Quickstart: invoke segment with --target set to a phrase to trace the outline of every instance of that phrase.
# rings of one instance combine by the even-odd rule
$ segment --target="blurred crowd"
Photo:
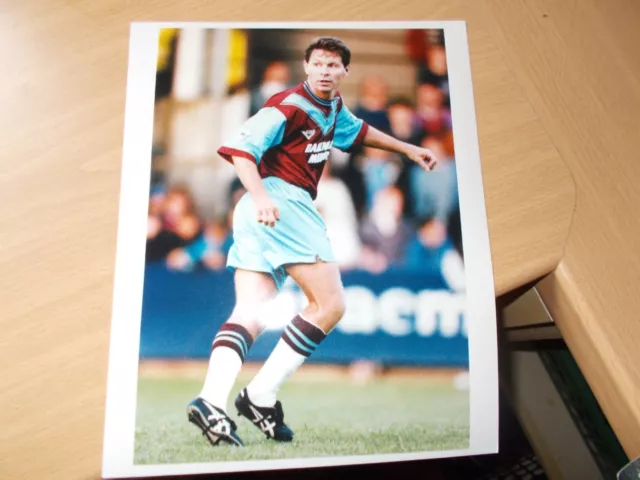
[[[406,142],[431,149],[440,160],[437,169],[428,173],[407,158],[391,152],[365,147],[348,154],[334,150],[320,180],[316,205],[325,222],[341,270],[364,270],[375,274],[395,270],[441,274],[452,290],[464,290],[464,272],[455,159],[453,143],[446,54],[441,36],[408,32],[407,37],[407,53],[415,68],[417,86],[414,98],[389,96],[390,86],[383,76],[367,76],[361,81],[356,101],[349,107],[354,114],[376,128]],[[169,268],[186,271],[199,266],[213,270],[225,269],[227,254],[232,242],[232,220],[234,207],[246,190],[236,177],[227,187],[228,211],[222,218],[207,221],[199,216],[191,193],[182,186],[165,186],[161,180],[153,182],[150,198],[147,244],[147,262],[163,261]],[[274,61],[265,68],[261,84],[252,89],[249,115],[253,115],[271,95],[291,86],[291,73],[287,63]]]

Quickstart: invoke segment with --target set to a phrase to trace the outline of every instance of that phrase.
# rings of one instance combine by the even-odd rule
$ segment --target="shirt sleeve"
[[[230,163],[233,163],[233,156],[242,157],[253,161],[259,163],[264,153],[271,148],[280,144],[283,138],[287,120],[284,114],[277,107],[264,107],[258,111],[255,115],[249,118],[235,134],[218,149],[217,153]]]
[[[358,145],[362,144],[369,128],[368,124],[361,119],[356,117],[348,108],[344,102],[337,116],[336,124],[333,143],[334,147],[345,152],[348,152]]]

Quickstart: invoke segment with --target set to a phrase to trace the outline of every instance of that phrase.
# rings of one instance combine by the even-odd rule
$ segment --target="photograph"
[[[113,478],[265,470],[379,463],[496,453],[498,446],[498,381],[495,299],[466,28],[461,21],[422,22],[192,23],[151,22],[131,24],[117,251],[103,455],[103,476]]]

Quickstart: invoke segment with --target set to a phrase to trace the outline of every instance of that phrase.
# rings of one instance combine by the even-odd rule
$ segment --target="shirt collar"
[[[337,101],[337,97],[334,97],[333,101],[329,100],[326,100],[319,97],[314,93],[308,84],[307,81],[303,81],[303,86],[305,90],[314,101],[323,106],[329,107],[331,106],[333,102]]]

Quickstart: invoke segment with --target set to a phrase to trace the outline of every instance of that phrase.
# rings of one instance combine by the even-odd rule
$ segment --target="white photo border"
[[[495,299],[495,295],[479,148],[470,60],[465,21],[293,22],[136,22],[131,24],[130,35],[118,228],[103,445],[102,478],[122,478],[268,470],[383,463],[498,453],[499,399]],[[147,211],[151,168],[151,150],[153,131],[156,61],[160,28],[196,28],[227,29],[440,29],[444,31],[452,114],[467,291],[466,315],[469,355],[470,441],[468,449],[409,453],[254,461],[141,465],[134,465],[135,426],[142,304]]]

